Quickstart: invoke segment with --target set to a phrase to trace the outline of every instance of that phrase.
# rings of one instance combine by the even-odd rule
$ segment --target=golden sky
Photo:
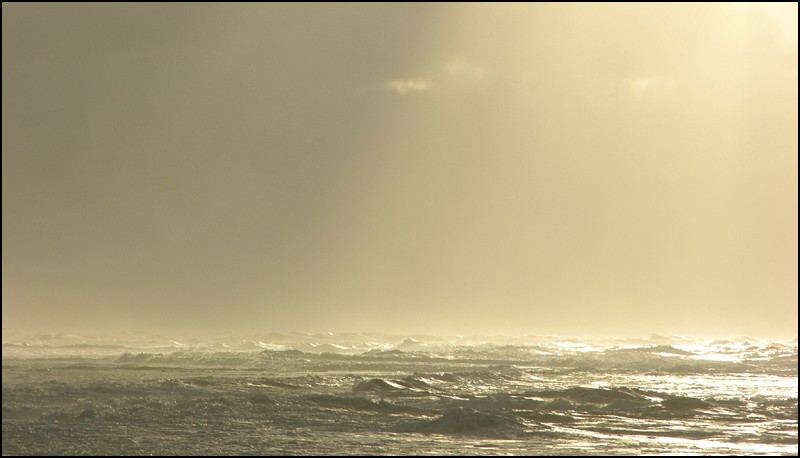
[[[33,4],[3,3],[3,330],[104,331],[367,331],[466,334],[646,335],[652,332],[713,336],[794,337],[797,333],[798,109],[797,4]]]

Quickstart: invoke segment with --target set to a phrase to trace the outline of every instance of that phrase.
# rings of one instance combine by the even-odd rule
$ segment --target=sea
[[[571,338],[556,336],[403,336],[372,333],[266,333],[262,335],[227,335],[208,338],[127,335],[103,338],[63,334],[45,334],[2,340],[2,455],[639,455],[798,455],[798,339],[779,341],[743,337],[727,340],[709,340],[676,335],[635,338]]]

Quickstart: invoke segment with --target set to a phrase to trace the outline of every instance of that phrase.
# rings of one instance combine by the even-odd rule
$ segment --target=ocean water
[[[66,335],[49,335],[5,340],[2,345],[2,449],[4,455],[120,454],[163,455],[248,454],[269,455],[334,454],[605,455],[609,454],[798,455],[798,340],[777,342],[745,338],[711,341],[675,336],[654,336],[644,339],[570,339],[555,337],[474,337],[392,336],[377,334],[272,334],[260,336],[227,336],[211,339],[127,336],[113,339]]]

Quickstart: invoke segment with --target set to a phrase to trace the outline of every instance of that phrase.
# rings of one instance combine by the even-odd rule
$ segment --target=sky
[[[2,316],[4,332],[232,332],[307,331],[471,334],[648,335],[652,332],[707,336],[795,337],[798,319],[798,15],[797,4],[2,4]]]

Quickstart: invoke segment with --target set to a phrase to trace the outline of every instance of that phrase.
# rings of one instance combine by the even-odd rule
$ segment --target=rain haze
[[[2,269],[3,333],[123,331],[189,333],[296,331],[600,336],[666,334],[789,338],[797,336],[798,119],[797,4],[273,4],[3,4],[2,24]]]

